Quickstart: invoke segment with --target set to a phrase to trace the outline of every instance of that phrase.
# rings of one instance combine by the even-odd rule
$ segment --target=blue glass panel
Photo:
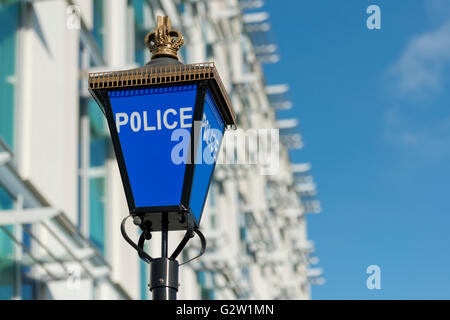
[[[100,252],[104,254],[104,240],[105,236],[104,223],[104,178],[94,178],[90,180],[89,188],[90,198],[89,204],[90,206],[89,224],[90,236],[91,240],[99,250]]]
[[[210,181],[214,168],[216,159],[220,148],[225,126],[212,97],[209,91],[206,92],[204,108],[202,119],[202,128],[198,143],[198,145],[202,147],[197,149],[192,190],[190,202],[190,207],[198,224],[199,223],[208,191]]]
[[[104,12],[104,5],[103,0],[95,0],[93,1],[94,23],[94,27],[92,31],[94,37],[101,52],[103,52],[104,46]]]
[[[190,133],[192,125],[192,120],[197,91],[197,85],[190,85],[148,89],[122,90],[109,92],[111,105],[122,149],[136,207],[171,206],[180,204],[188,150],[183,149],[178,153],[178,147],[184,145],[189,146]]]
[[[106,157],[107,149],[107,142],[106,137],[96,138],[92,137],[90,141],[90,166],[93,167],[100,167],[104,165]]]
[[[24,300],[32,300],[36,298],[35,291],[35,284],[34,280],[28,278],[28,275],[31,269],[31,266],[25,265],[27,266],[21,266],[20,270],[21,274],[22,283],[21,284],[21,298]],[[23,230],[22,235],[23,233],[23,238],[22,242],[26,247],[30,249],[31,247],[31,242],[32,240],[30,234]],[[26,224],[25,226],[30,229],[32,228],[32,224]]]
[[[106,132],[105,131],[105,127],[104,116],[101,110],[93,99],[89,99],[87,107],[88,109],[88,114],[90,121],[90,125],[91,133],[92,133],[96,136],[104,136]]]
[[[149,29],[146,25],[144,10],[146,9],[149,10],[148,6],[148,2],[145,0],[133,0],[131,1],[134,11],[134,25],[135,35],[136,39],[143,39],[146,35]],[[135,43],[135,62],[141,65],[145,64],[145,53],[147,49],[143,42],[140,41]]]
[[[178,8],[180,14],[184,14],[186,10],[186,4],[184,2],[180,2],[182,3],[179,3]]]
[[[9,259],[13,253],[13,243],[12,241],[6,233],[2,231],[0,235],[0,264],[5,260]],[[5,227],[9,230],[7,231],[13,232],[13,226],[7,226]]]
[[[24,300],[32,300],[36,299],[34,285],[34,283],[32,282],[27,281],[22,284],[21,291],[21,298]]]
[[[8,194],[4,188],[0,185],[0,210],[6,210],[11,209],[13,205],[13,201],[9,194]]]
[[[185,46],[184,46],[180,48],[178,52],[179,52],[179,54],[182,58],[184,60],[188,59],[187,58],[187,48],[186,50]]]
[[[0,230],[0,299],[11,299],[14,293],[13,289],[15,274],[15,266],[14,262],[12,258],[13,252],[13,243],[12,239],[8,237],[6,233]],[[6,210],[12,209],[13,205],[13,200],[0,185],[0,210]],[[6,226],[9,232],[13,233],[13,226]],[[0,211],[0,215],[2,212]]]
[[[145,51],[143,50],[136,50],[135,53],[135,62],[137,62],[139,64],[145,64]]]
[[[8,276],[12,276],[11,272],[12,272],[12,270],[6,269],[4,265],[2,265],[2,270],[1,268],[2,275],[0,278],[1,283],[0,284],[0,299],[3,300],[8,300],[12,298],[14,293],[13,290],[13,283],[12,283],[14,278],[12,277],[8,280]],[[2,282],[5,278],[7,281],[7,283]],[[13,269],[13,265],[11,265],[11,269]]]
[[[133,10],[134,8],[134,13],[135,25],[140,26],[138,27],[143,26],[144,22],[144,14],[143,10],[144,8],[144,4],[145,0],[132,0]]]
[[[200,285],[201,291],[201,299],[204,300],[214,300],[215,298],[215,293],[213,289],[210,288],[215,285],[214,282],[212,273],[208,273],[204,271],[198,271],[197,274],[197,278]]]
[[[0,34],[0,137],[10,148],[14,148],[14,133],[13,129],[14,119],[14,98],[15,92],[14,75],[15,77],[16,31],[18,28],[19,18],[18,20],[19,4],[9,5],[0,5],[0,19],[1,23]]]

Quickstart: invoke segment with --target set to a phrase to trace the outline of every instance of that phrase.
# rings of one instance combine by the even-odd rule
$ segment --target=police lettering
[[[158,109],[154,111],[154,116],[150,115],[151,111],[133,112],[130,115],[126,113],[116,113],[115,116],[117,132],[119,133],[123,127],[131,129],[132,132],[151,131],[167,129],[171,130],[177,128],[188,128],[192,126],[192,107],[187,107],[178,109],[169,108],[164,111]]]

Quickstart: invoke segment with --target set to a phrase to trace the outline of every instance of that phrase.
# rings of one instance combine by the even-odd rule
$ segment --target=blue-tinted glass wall
[[[15,69],[17,40],[16,33],[18,29],[19,23],[18,17],[19,13],[19,4],[7,5],[0,4],[0,19],[2,27],[0,29],[0,137],[10,149],[14,149],[14,123],[16,71]],[[12,240],[0,229],[0,299],[11,299],[14,293],[15,266],[14,257],[14,249]],[[13,200],[0,185],[0,214],[2,214],[1,210],[13,209]],[[5,226],[9,231],[13,232],[13,226]]]
[[[104,50],[104,41],[105,23],[105,19],[104,0],[94,0],[93,3],[93,9],[94,14],[93,21],[93,28],[92,33],[97,43],[98,47],[103,54]]]
[[[14,120],[14,104],[16,76],[15,71],[16,57],[16,31],[19,25],[19,5],[4,5],[0,4],[0,19],[2,27],[0,29],[0,137],[10,148],[14,148],[14,132],[13,128]]]
[[[87,186],[80,180],[79,186],[80,200],[80,211],[82,206],[82,202],[86,202],[88,212],[87,217],[81,214],[80,219],[87,219],[81,225],[88,224],[88,235],[93,244],[97,247],[101,253],[105,254],[105,184],[106,174],[105,163],[107,155],[108,142],[108,136],[104,124],[104,117],[102,113],[95,102],[91,99],[86,100],[81,97],[80,102],[81,107],[87,109],[87,116],[89,120],[89,134],[85,137],[87,141],[81,141],[80,137],[80,170],[86,169],[88,178]],[[93,26],[91,33],[100,52],[104,55],[105,25],[105,19],[106,13],[104,0],[92,0],[93,12]],[[85,165],[81,161],[83,149],[81,146],[84,142],[89,145],[89,163]],[[91,66],[80,65],[81,69],[95,66],[91,60]],[[83,188],[87,189],[85,199],[81,196],[84,192]],[[83,164],[87,167],[83,169]],[[79,51],[82,52],[83,48]]]
[[[104,117],[97,105],[93,100],[89,100],[88,107],[88,112],[90,123],[90,148],[89,152],[90,156],[89,165],[89,235],[91,240],[104,255],[105,250],[105,173],[106,175],[105,163],[107,155],[108,142],[108,137],[106,134],[104,123]]]

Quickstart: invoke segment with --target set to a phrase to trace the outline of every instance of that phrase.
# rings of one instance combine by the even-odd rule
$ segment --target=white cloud
[[[384,137],[392,143],[402,145],[408,148],[430,156],[439,156],[437,157],[449,156],[450,146],[450,116],[430,122],[422,123],[413,117],[411,117],[406,113],[396,108],[390,108],[385,114],[385,122],[387,125],[387,130]]]
[[[423,98],[427,98],[439,92],[444,88],[446,80],[445,73],[449,68],[450,64],[450,21],[440,27],[432,31],[423,33],[412,38],[404,51],[399,58],[387,72],[393,81],[393,85],[397,94],[401,97]]]
[[[385,137],[392,143],[400,145],[412,150],[432,156],[445,157],[450,156],[450,120],[449,105],[444,104],[442,99],[432,99],[438,97],[440,93],[445,93],[444,88],[448,87],[450,66],[450,22],[447,16],[447,21],[432,31],[424,32],[413,37],[397,60],[387,71],[392,88],[398,98],[387,110],[385,117],[386,130]],[[442,4],[438,1],[434,1],[435,5]]]
[[[448,100],[448,93],[444,90],[450,86],[450,0],[427,0],[423,2],[425,11],[431,24],[436,25],[434,29],[417,34],[409,40],[403,51],[385,73],[388,77],[387,84],[393,93],[389,98],[393,99],[386,110],[384,122],[385,126],[384,137],[392,143],[418,153],[441,158],[450,158],[450,104]]]

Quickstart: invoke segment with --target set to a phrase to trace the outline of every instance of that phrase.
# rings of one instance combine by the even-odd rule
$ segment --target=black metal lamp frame
[[[196,136],[193,124],[190,140],[189,151],[190,158],[186,166],[181,197],[179,205],[169,206],[136,207],[119,137],[116,126],[112,109],[108,95],[108,90],[95,90],[96,96],[103,108],[107,121],[118,164],[130,214],[145,217],[145,220],[151,222],[152,231],[162,231],[163,212],[168,214],[168,230],[186,230],[188,227],[188,222],[193,215],[189,205],[192,189],[195,165],[195,157],[199,142]],[[205,98],[207,90],[210,90],[212,96],[215,104],[219,106],[217,97],[220,93],[214,84],[214,80],[202,80],[200,81],[173,83],[162,86],[139,86],[139,89],[153,88],[182,85],[198,85],[197,92],[194,108],[193,123],[201,121],[204,109]],[[197,222],[194,218],[194,224],[198,229],[201,216]],[[219,108],[222,118],[227,120],[227,117],[223,115],[223,111]],[[209,190],[212,179],[212,175],[207,185]],[[124,87],[123,89],[133,89],[137,87]],[[201,211],[202,213],[205,203],[204,201]]]
[[[194,125],[191,130],[189,150],[190,160],[186,165],[180,204],[172,206],[136,207],[126,166],[108,94],[111,90],[141,89],[193,84],[197,85],[197,94],[194,107],[193,122],[202,120],[206,93],[210,91],[212,97],[225,124],[234,127],[236,123],[236,117],[225,89],[213,63],[186,65],[167,65],[159,66],[159,60],[166,58],[158,58],[153,61],[154,67],[146,67],[125,71],[89,74],[89,90],[106,116],[125,192],[130,215],[124,218],[121,224],[121,232],[124,238],[138,253],[140,258],[151,266],[151,276],[149,286],[155,300],[165,300],[176,299],[178,288],[178,267],[201,256],[206,251],[206,242],[205,238],[198,228],[201,216],[197,222],[189,206],[192,189],[195,166],[195,159],[200,142],[197,138]],[[196,233],[201,240],[201,252],[195,257],[179,265],[176,259],[188,242]],[[161,250],[161,258],[152,258],[144,249],[144,243],[151,239],[153,231],[161,231],[162,235]],[[168,256],[168,234],[169,230],[186,230],[185,235],[172,254]],[[131,216],[134,222],[142,231],[137,244],[128,236],[125,229],[126,222]],[[212,179],[212,174],[208,183],[208,190]],[[205,200],[202,207],[200,214],[205,206]]]

